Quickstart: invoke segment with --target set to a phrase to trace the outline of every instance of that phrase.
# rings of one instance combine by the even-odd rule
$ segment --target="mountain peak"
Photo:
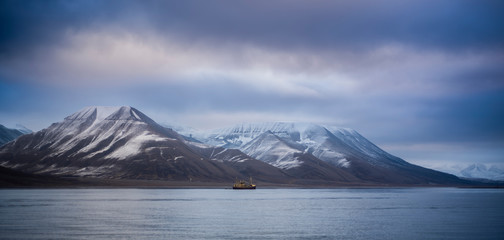
[[[34,132],[30,129],[29,129],[21,124],[16,124],[14,129],[15,129],[23,133],[24,134],[28,134]]]
[[[143,120],[141,116],[139,115],[144,115],[134,108],[127,106],[122,106],[117,109],[117,110],[110,114],[104,119],[107,120],[132,120],[139,121]]]
[[[11,129],[4,126],[0,124],[0,146],[8,142],[13,140],[22,135],[24,133],[16,129]]]
[[[136,109],[132,107],[128,106],[90,106],[84,108],[77,112],[65,118],[65,120],[73,121],[76,120],[86,120],[93,119],[98,122],[105,120],[125,120],[142,121],[146,121],[150,122],[152,120]]]
[[[65,118],[65,120],[86,120],[92,118],[93,118],[100,121],[101,120],[105,120],[108,116],[122,108],[123,107],[113,106],[90,106],[84,108],[77,112]]]

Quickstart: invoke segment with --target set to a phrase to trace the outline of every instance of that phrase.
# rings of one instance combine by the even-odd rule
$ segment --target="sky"
[[[160,123],[188,126],[198,129],[218,128],[244,122],[284,121],[311,122],[353,128],[380,147],[410,162],[429,167],[471,163],[504,164],[504,13],[504,1],[475,0],[441,1],[437,0],[309,1],[288,0],[258,1],[196,1],[118,1],[45,1],[1,0],[0,5],[0,124],[11,126],[21,124],[35,131],[40,130],[87,106],[133,106]]]

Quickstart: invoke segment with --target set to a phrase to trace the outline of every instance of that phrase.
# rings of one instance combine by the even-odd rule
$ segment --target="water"
[[[504,190],[500,189],[413,188],[398,189],[268,189],[246,190],[211,189],[72,189],[0,190],[0,239],[504,239]]]

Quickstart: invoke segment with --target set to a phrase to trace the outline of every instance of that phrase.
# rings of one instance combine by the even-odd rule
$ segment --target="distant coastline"
[[[73,188],[77,189],[82,188],[109,188],[113,189],[118,188],[161,189],[232,189],[232,182],[193,181],[140,180],[130,179],[110,179],[88,178],[62,177],[44,176],[11,172],[7,173],[4,170],[0,176],[0,189],[10,189],[14,188],[25,189],[44,189]],[[474,182],[474,184],[460,185],[438,184],[427,185],[425,184],[391,184],[369,183],[368,184],[356,183],[325,182],[313,183],[302,182],[288,183],[275,183],[257,182],[258,189],[295,188],[303,189],[332,188],[414,188],[418,187],[423,188],[440,188],[444,187],[467,188],[504,188],[504,183],[500,182],[489,182],[485,183],[479,182]]]

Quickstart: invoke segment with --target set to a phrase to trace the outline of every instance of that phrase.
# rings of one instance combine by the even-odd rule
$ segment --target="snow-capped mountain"
[[[465,181],[451,175],[413,165],[384,151],[353,130],[306,123],[280,123],[243,124],[228,128],[204,132],[184,131],[187,136],[180,135],[172,129],[161,126],[140,111],[131,107],[87,107],[40,131],[24,135],[0,147],[0,167],[29,174],[44,175],[89,177],[103,179],[140,179],[190,181],[231,181],[237,178],[247,178],[252,175],[258,181],[277,183],[318,184],[463,184]]]
[[[26,134],[21,131],[16,129],[11,129],[6,127],[2,125],[0,125],[0,146],[6,144],[6,143],[11,141],[24,134]]]
[[[240,172],[232,167],[221,162],[211,160],[200,154],[191,147],[185,144],[183,138],[175,132],[159,125],[151,119],[133,107],[88,107],[67,117],[61,122],[53,124],[49,127],[38,132],[25,135],[3,146],[0,150],[0,165],[11,169],[20,170],[28,173],[108,178],[152,179],[175,180],[227,180],[247,176],[245,172]]]
[[[24,134],[28,134],[34,132],[30,129],[29,129],[23,125],[19,124],[16,124],[14,129],[15,129],[23,133]]]
[[[288,174],[280,169],[253,158],[236,149],[230,149],[202,144],[197,142],[185,141],[195,152],[210,160],[219,162],[231,167],[246,176],[252,176],[256,179],[278,183],[282,183],[293,182],[295,177]]]
[[[340,169],[317,158],[307,151],[303,145],[296,142],[291,141],[287,138],[279,137],[269,130],[267,130],[241,147],[240,150],[255,158],[263,161],[271,165],[281,169],[294,176],[305,179],[322,180],[322,179],[334,181],[347,182],[357,182],[360,180]]]
[[[339,128],[308,123],[293,123],[276,122],[272,123],[246,123],[227,128],[212,130],[202,133],[191,133],[195,138],[204,143],[229,148],[236,148],[253,157],[286,171],[298,170],[309,164],[317,161],[327,163],[338,171],[361,181],[367,181],[387,183],[421,183],[425,184],[447,182],[456,182],[460,180],[454,176],[417,166],[409,163],[382,150],[354,130],[346,128]],[[303,160],[302,156],[312,161]]]
[[[376,159],[382,158],[395,164],[406,164],[406,162],[387,153],[376,146],[352,129],[331,127],[307,123],[291,123],[275,122],[273,123],[259,123],[255,124],[249,123],[240,124],[230,128],[211,130],[204,133],[193,133],[196,139],[208,144],[230,148],[237,148],[252,156],[278,167],[286,169],[294,167],[298,167],[301,163],[292,157],[295,153],[312,153],[315,157],[343,168],[350,168],[351,162],[347,159],[352,157],[364,159],[373,164],[378,165],[385,163]]]
[[[480,163],[475,163],[477,164],[472,164],[465,168],[460,171],[459,176],[467,178],[484,179],[495,180],[504,181],[504,169],[495,165],[490,165],[488,166],[484,164]]]
[[[462,178],[473,179],[484,179],[496,181],[504,181],[504,165],[500,164],[474,163],[466,164],[468,163],[453,163],[449,164],[435,164],[427,165],[427,167],[440,171],[455,175]]]
[[[303,163],[296,155],[302,153],[303,151],[297,148],[297,146],[289,144],[289,142],[283,140],[268,130],[250,141],[242,146],[241,145],[241,150],[242,150],[249,155],[257,159],[260,159],[265,162],[269,164],[278,168],[284,169],[288,169],[298,167]]]

